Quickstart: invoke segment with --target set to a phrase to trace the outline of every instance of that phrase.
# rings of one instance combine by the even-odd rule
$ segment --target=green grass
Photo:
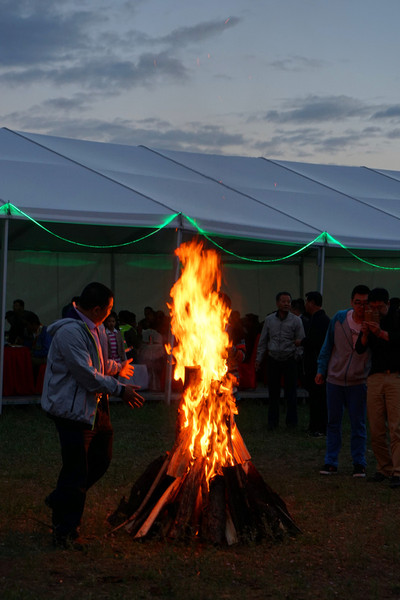
[[[302,534],[294,539],[286,538],[282,543],[216,548],[194,542],[187,546],[155,540],[135,542],[123,529],[108,537],[107,515],[115,509],[121,497],[129,495],[132,484],[152,460],[172,447],[174,438],[176,407],[149,401],[142,410],[130,411],[120,404],[112,404],[112,418],[115,431],[114,455],[110,470],[89,493],[81,533],[90,540],[88,550],[83,553],[52,548],[49,527],[50,515],[42,500],[55,484],[60,465],[59,446],[54,426],[38,406],[5,406],[0,419],[0,523],[0,596],[3,600],[70,599],[175,599],[196,600],[223,599],[268,599],[285,600],[353,598],[366,600],[398,597],[400,593],[400,529],[400,490],[391,490],[386,486],[352,478],[348,424],[345,418],[343,446],[338,476],[322,477],[317,472],[324,461],[325,439],[308,438],[305,434],[308,406],[299,405],[300,423],[297,431],[267,431],[266,407],[258,400],[244,400],[239,403],[238,427],[251,454],[253,462],[264,478],[284,499]],[[373,456],[369,450],[369,474],[375,471]]]

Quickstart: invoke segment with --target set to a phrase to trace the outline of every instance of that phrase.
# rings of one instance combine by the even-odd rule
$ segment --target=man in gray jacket
[[[113,307],[113,292],[101,283],[93,282],[85,287],[79,299],[66,317],[48,326],[48,331],[53,337],[48,356],[42,396],[42,407],[54,421],[60,438],[62,461],[62,467],[55,490],[46,499],[46,503],[52,510],[53,536],[54,544],[66,547],[73,546],[79,549],[78,530],[83,512],[87,491],[106,471],[110,463],[112,454],[113,430],[110,421],[108,395],[118,396],[131,407],[140,407],[144,401],[137,393],[134,386],[121,384],[116,377],[129,378],[133,373],[131,359],[119,364],[108,359],[107,337],[102,323]]]
[[[276,297],[277,311],[266,317],[259,340],[255,365],[257,371],[267,350],[268,354],[267,371],[269,395],[268,426],[271,431],[279,426],[279,408],[281,381],[283,376],[285,396],[287,405],[286,420],[286,426],[296,426],[298,421],[297,412],[297,368],[295,356],[296,349],[300,344],[305,335],[301,318],[291,313],[291,295],[287,292],[279,292]]]

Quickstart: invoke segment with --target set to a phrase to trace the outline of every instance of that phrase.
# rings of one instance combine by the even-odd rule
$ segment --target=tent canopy
[[[234,156],[222,156],[160,150],[143,147],[101,143],[12,131],[4,127],[0,132],[0,203],[7,207],[11,204],[41,223],[52,223],[51,230],[63,237],[66,231],[62,224],[76,224],[74,239],[82,241],[97,237],[97,226],[108,225],[101,238],[112,245],[132,237],[131,227],[139,227],[138,236],[167,223],[166,229],[173,231],[179,224],[178,215],[182,215],[182,228],[192,234],[197,227],[213,236],[225,236],[258,242],[277,242],[304,245],[326,232],[346,246],[355,249],[400,250],[400,171],[375,171],[367,168],[319,165]],[[22,213],[15,213],[9,220],[20,222],[10,233],[10,248],[36,248],[40,247],[40,233],[31,231]],[[162,238],[155,236],[151,247],[157,247]],[[259,253],[266,253],[260,245],[256,244]]]

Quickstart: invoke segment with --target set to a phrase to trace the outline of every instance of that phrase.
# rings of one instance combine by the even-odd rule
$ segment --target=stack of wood
[[[189,438],[191,434],[183,425],[182,412],[179,408],[175,443],[171,451],[153,461],[133,486],[128,501],[123,496],[117,509],[108,519],[114,531],[124,528],[136,539],[157,536],[167,539],[186,541],[194,538],[214,544],[231,544],[262,540],[266,538],[279,539],[286,533],[293,536],[300,531],[293,521],[283,500],[266,483],[251,461],[250,455],[231,415],[227,417],[227,433],[233,461],[232,465],[222,467],[219,473],[207,481],[206,470],[206,459],[198,453],[189,450]]]

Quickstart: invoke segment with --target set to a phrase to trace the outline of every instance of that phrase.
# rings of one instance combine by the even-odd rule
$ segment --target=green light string
[[[338,245],[357,260],[363,263],[378,269],[386,270],[399,271],[400,267],[389,267],[375,264],[360,257],[353,252],[338,240],[337,240],[327,232],[323,232],[313,240],[293,253],[276,259],[255,259],[241,256],[226,249],[213,240],[205,231],[200,228],[194,220],[186,215],[184,215],[189,222],[196,228],[198,232],[214,245],[227,254],[228,254],[245,261],[261,263],[271,263],[286,260],[304,251],[312,245],[318,242],[330,243]]]
[[[23,216],[30,220],[33,223],[51,235],[65,242],[82,247],[100,249],[108,249],[122,247],[132,245],[152,236],[160,231],[180,214],[176,213],[167,218],[164,223],[153,231],[135,240],[119,244],[103,245],[86,244],[86,243],[77,242],[61,236],[53,232],[47,228],[23,211],[11,203],[7,203],[0,210],[0,212],[8,214],[18,214]]]
[[[297,250],[288,255],[279,258],[271,259],[256,259],[242,256],[228,250],[219,244],[215,241],[202,229],[198,226],[194,219],[186,215],[184,215],[187,220],[196,228],[199,233],[203,236],[211,243],[227,254],[239,259],[246,261],[260,263],[272,263],[281,261],[286,260],[304,251],[309,247],[317,242],[325,241],[325,232],[319,235],[309,243]]]
[[[181,213],[176,213],[167,218],[164,223],[151,232],[135,240],[118,244],[102,245],[87,244],[68,239],[53,232],[47,228],[23,211],[11,203],[6,203],[0,209],[0,213],[4,213],[10,215],[14,214],[23,216],[49,234],[65,242],[82,247],[100,249],[107,249],[130,246],[154,235],[170,224],[176,217],[182,214],[195,229],[212,244],[225,253],[241,260],[250,262],[261,263],[274,263],[289,259],[301,253],[314,244],[319,242],[335,244],[339,246],[357,260],[367,265],[378,269],[396,271],[400,271],[400,267],[391,267],[379,265],[371,262],[358,256],[342,243],[325,231],[307,244],[295,251],[283,257],[271,259],[256,259],[242,256],[226,249],[211,238],[212,237],[198,225],[194,219]]]
[[[329,242],[336,244],[346,251],[357,260],[372,267],[385,270],[399,271],[400,267],[390,267],[378,265],[362,258],[357,255],[339,241],[332,237],[330,234],[326,233],[326,237]]]

